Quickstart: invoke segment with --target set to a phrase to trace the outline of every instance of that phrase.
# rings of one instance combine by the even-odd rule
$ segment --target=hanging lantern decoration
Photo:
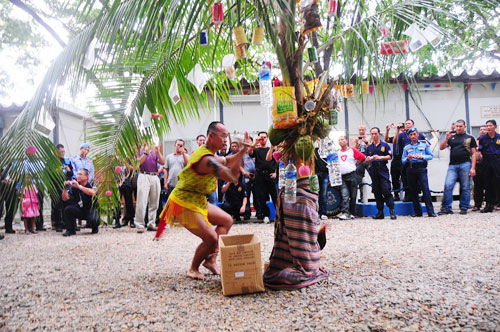
[[[105,194],[108,198],[109,197],[112,195],[112,191],[108,190],[105,192]]]
[[[309,47],[308,50],[309,61],[313,63],[317,63],[318,62],[318,58],[317,49],[314,47]]]
[[[163,118],[163,115],[161,114],[151,114],[151,118],[156,119]]]
[[[32,155],[36,154],[37,150],[35,146],[31,145],[26,148],[26,154],[31,155]]]
[[[319,8],[317,0],[312,0],[308,1],[303,1],[299,3],[300,9],[300,14],[302,26],[302,35],[306,35],[319,29],[323,27],[321,21],[319,14]]]
[[[276,87],[281,86],[281,82],[276,76],[273,80],[273,87]]]
[[[264,33],[265,31],[263,27],[258,26],[254,28],[254,29],[252,37],[252,44],[257,45],[262,45],[264,38]]]
[[[490,85],[492,90],[495,90],[496,86],[497,83],[495,82],[491,82]]]
[[[116,174],[117,173],[121,173],[122,171],[122,167],[120,166],[116,166],[115,169]]]
[[[369,86],[369,93],[372,94],[374,93],[375,87],[373,86]]]
[[[337,8],[338,4],[336,0],[329,0],[328,3],[328,15],[331,16],[335,15],[337,12]]]
[[[369,81],[363,81],[362,80],[361,85],[362,94],[369,94]]]
[[[235,41],[235,44],[238,46],[244,46],[248,43],[245,32],[242,26],[238,26],[238,27],[233,28],[233,32]]]
[[[408,53],[408,40],[402,40],[398,41],[386,42],[381,43],[380,54],[385,55],[404,53]]]
[[[346,84],[343,89],[344,93],[344,97],[349,98],[354,97],[354,85],[352,84]]]
[[[212,22],[216,24],[221,24],[224,20],[224,15],[223,4],[220,2],[215,2],[212,6]]]
[[[472,83],[467,83],[467,90],[471,90],[472,88]]]
[[[408,89],[408,85],[405,83],[403,84],[402,85],[402,89],[405,91],[409,90]]]
[[[208,31],[204,30],[205,31],[201,31],[200,34],[199,42],[201,46],[209,45],[208,44]]]

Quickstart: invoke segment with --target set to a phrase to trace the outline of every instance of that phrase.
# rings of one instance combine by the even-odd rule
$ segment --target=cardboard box
[[[227,296],[240,294],[260,292],[264,291],[260,240],[253,234],[231,235],[220,236],[219,242],[221,262],[221,277],[223,294]]]

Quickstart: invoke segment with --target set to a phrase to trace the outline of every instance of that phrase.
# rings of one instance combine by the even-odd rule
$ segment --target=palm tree
[[[403,33],[413,23],[423,27],[431,25],[445,40],[438,46],[426,46],[425,53],[443,56],[447,50],[471,41],[457,39],[461,32],[472,31],[471,25],[478,17],[487,22],[495,13],[495,1],[447,0],[341,0],[335,1],[301,0],[222,0],[225,16],[223,22],[213,23],[211,10],[216,0],[117,0],[100,2],[105,4],[95,19],[71,41],[49,69],[35,95],[2,139],[0,150],[0,170],[11,164],[9,175],[16,182],[29,175],[36,177],[47,190],[53,191],[61,177],[53,144],[35,128],[41,115],[51,114],[61,87],[69,88],[75,94],[84,89],[91,77],[99,80],[101,86],[91,106],[98,124],[90,135],[101,192],[111,189],[116,193],[114,168],[128,158],[133,161],[139,143],[162,136],[168,130],[171,121],[183,123],[196,116],[216,98],[227,101],[231,89],[238,89],[241,78],[255,81],[260,62],[270,59],[280,70],[284,85],[294,87],[293,99],[297,107],[298,123],[288,130],[284,144],[286,152],[293,154],[294,143],[300,136],[311,135],[315,138],[328,115],[336,103],[330,89],[336,84],[349,83],[353,77],[383,86],[396,73],[420,69],[418,54],[380,55],[380,42],[408,39]],[[265,45],[241,44],[247,54],[236,62],[236,79],[229,80],[220,66],[223,56],[233,53],[235,37],[232,29],[241,26],[248,36],[255,27],[264,27]],[[201,92],[186,78],[195,65],[199,63],[209,79]],[[34,145],[38,151],[34,158],[43,161],[26,170],[19,161],[26,160],[25,147]],[[176,104],[167,93],[175,78],[181,99]],[[148,112],[158,115],[150,127],[143,127],[141,117]],[[306,51],[313,47],[320,56],[320,61],[314,63]],[[199,38],[201,32],[208,32],[209,45],[200,45]],[[303,106],[308,99],[314,101],[314,110],[308,113]],[[497,36],[490,31],[490,41],[498,47]],[[96,6],[96,0],[87,0],[87,6]],[[334,67],[341,70],[335,74]],[[316,82],[308,86],[307,81]],[[464,47],[464,54],[470,50]]]

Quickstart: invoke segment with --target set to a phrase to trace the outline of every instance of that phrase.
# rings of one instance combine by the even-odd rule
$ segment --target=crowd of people
[[[367,172],[371,179],[371,188],[376,202],[377,212],[373,219],[384,219],[384,204],[389,208],[390,219],[397,219],[394,202],[400,200],[412,202],[415,218],[423,215],[419,196],[420,192],[429,217],[436,217],[428,182],[427,166],[434,156],[426,137],[416,128],[413,120],[409,119],[403,123],[386,125],[384,136],[378,127],[367,129],[365,125],[358,126],[358,135],[351,138],[341,136],[338,140],[338,161],[343,184],[338,188],[341,198],[339,219],[344,220],[357,217],[356,205],[359,192],[362,197],[363,178]],[[201,134],[196,137],[197,148],[190,154],[183,139],[176,139],[173,152],[163,157],[163,145],[152,146],[148,143],[142,145],[135,161],[124,165],[119,186],[120,196],[123,207],[115,215],[115,229],[127,225],[136,229],[138,233],[157,230],[161,212],[178,185],[181,174],[197,151],[208,144],[207,136],[214,133],[213,129],[206,134]],[[444,185],[441,207],[437,214],[452,214],[453,189],[456,183],[460,184],[459,214],[466,214],[470,208],[471,195],[474,203],[471,211],[492,212],[500,205],[500,137],[495,120],[488,120],[480,129],[479,138],[468,135],[466,122],[458,119],[439,144],[441,150],[450,149],[450,161]],[[231,159],[238,155],[238,175],[234,181],[219,176],[214,189],[205,194],[206,201],[223,209],[236,222],[250,219],[253,207],[257,220],[268,223],[274,215],[271,210],[276,208],[278,194],[279,162],[271,156],[279,147],[269,145],[267,132],[262,131],[254,138],[248,136],[249,143],[232,140],[229,134],[213,154],[219,158]],[[98,233],[100,220],[94,197],[96,193],[93,162],[89,155],[90,145],[84,142],[80,147],[79,155],[66,159],[64,146],[60,144],[56,146],[65,178],[64,187],[60,188],[57,196],[51,197],[51,227],[65,236],[75,235],[84,220],[93,233]],[[9,168],[1,171],[0,184],[3,193],[0,208],[0,217],[5,212],[5,233],[14,233],[12,222],[19,206],[27,234],[45,230],[43,220],[43,192],[31,181],[21,184],[14,184],[8,179]],[[315,169],[319,182],[319,214],[321,219],[327,219],[328,165],[317,147],[315,153]],[[472,179],[474,184],[472,196],[471,189]],[[192,181],[201,181],[198,176]]]

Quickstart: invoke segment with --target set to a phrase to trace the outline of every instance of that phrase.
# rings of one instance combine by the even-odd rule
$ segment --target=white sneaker
[[[266,217],[268,216],[264,217],[263,222],[266,224],[268,224],[270,221],[268,217]]]
[[[326,220],[329,218],[325,215],[321,215],[320,219],[322,220]]]
[[[349,214],[350,219],[355,219],[355,216],[351,214],[350,216]]]
[[[136,224],[137,233],[143,233],[145,232],[145,228],[144,226],[140,224]]]
[[[341,214],[338,218],[341,220],[346,220],[350,219],[348,215],[346,214]]]

